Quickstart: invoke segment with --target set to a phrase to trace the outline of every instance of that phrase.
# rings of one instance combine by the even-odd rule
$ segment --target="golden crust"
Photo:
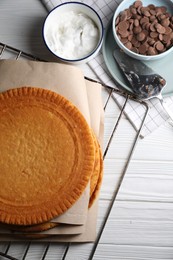
[[[16,234],[15,232],[14,234],[10,234],[10,238],[11,237],[17,238],[15,237],[22,239],[27,240],[25,241],[30,241],[43,239],[48,238],[54,236],[54,235],[39,233],[18,233]]]
[[[4,223],[20,225],[32,225],[48,221],[63,213],[75,203],[85,189],[93,171],[95,157],[94,144],[91,131],[84,118],[76,107],[70,102],[63,97],[51,91],[38,88],[22,87],[24,88],[13,89],[0,94],[0,142],[1,146],[0,153],[0,181],[1,185],[0,194],[0,221]]]
[[[98,142],[94,133],[93,132],[93,137],[95,148],[95,159],[94,166],[90,181],[90,198],[91,196],[94,191],[95,187],[96,187],[100,172],[100,157],[99,146]]]
[[[25,233],[34,233],[41,232],[51,229],[60,225],[59,223],[51,222],[45,222],[47,223],[43,223],[34,225],[22,226],[24,225],[12,225],[8,224],[0,223],[0,227],[13,231]]]
[[[100,146],[95,136],[94,135],[96,151],[95,162],[94,169],[91,177],[90,192],[89,209],[92,206],[95,200],[99,194],[103,177],[103,158]]]

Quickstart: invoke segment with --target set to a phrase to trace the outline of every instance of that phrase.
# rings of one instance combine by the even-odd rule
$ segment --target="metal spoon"
[[[173,120],[173,111],[170,110],[163,98],[162,93],[163,88],[166,86],[166,80],[161,76],[154,71],[149,67],[140,61],[132,58],[128,56],[122,51],[119,49],[115,49],[113,55],[114,57],[121,70],[126,77],[131,86],[134,93],[137,97],[138,98],[142,100],[148,100],[154,98],[158,98],[160,101],[164,109],[172,120]]]

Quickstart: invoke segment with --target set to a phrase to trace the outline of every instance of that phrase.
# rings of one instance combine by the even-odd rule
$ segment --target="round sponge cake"
[[[25,87],[13,89],[0,94],[0,181],[1,185],[0,194],[0,222],[9,224],[26,225],[31,225],[45,222],[63,213],[75,203],[84,191],[87,185],[93,171],[95,159],[95,146],[91,130],[80,111],[69,101],[60,95],[51,91],[39,88]]]

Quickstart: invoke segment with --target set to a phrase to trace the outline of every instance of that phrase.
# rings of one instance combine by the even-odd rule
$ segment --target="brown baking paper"
[[[102,146],[103,134],[103,113],[101,97],[101,88],[100,84],[94,83],[84,80],[84,77],[81,71],[75,66],[53,63],[17,60],[19,61],[9,60],[0,60],[0,90],[1,92],[11,88],[25,86],[31,86],[49,89],[58,93],[64,96],[77,106],[93,129]],[[69,225],[61,225],[54,229],[44,232],[44,234],[51,234],[62,235],[60,236],[53,236],[47,240],[60,241],[93,241],[95,237],[95,233],[97,213],[97,200],[88,212],[89,186],[79,200],[65,213],[53,220],[53,222],[64,223],[71,224]],[[13,239],[6,235],[1,235],[0,237],[3,241]],[[0,230],[0,234],[4,234],[4,230]],[[74,234],[78,234],[75,237]]]

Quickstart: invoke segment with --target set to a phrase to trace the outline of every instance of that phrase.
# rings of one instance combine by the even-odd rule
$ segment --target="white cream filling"
[[[73,11],[69,11],[58,16],[54,24],[51,24],[47,30],[46,36],[47,42],[51,50],[57,55],[63,58],[68,59],[78,59],[86,56],[94,50],[97,45],[99,37],[99,32],[97,27],[93,21],[89,17],[82,13],[78,13]]]

